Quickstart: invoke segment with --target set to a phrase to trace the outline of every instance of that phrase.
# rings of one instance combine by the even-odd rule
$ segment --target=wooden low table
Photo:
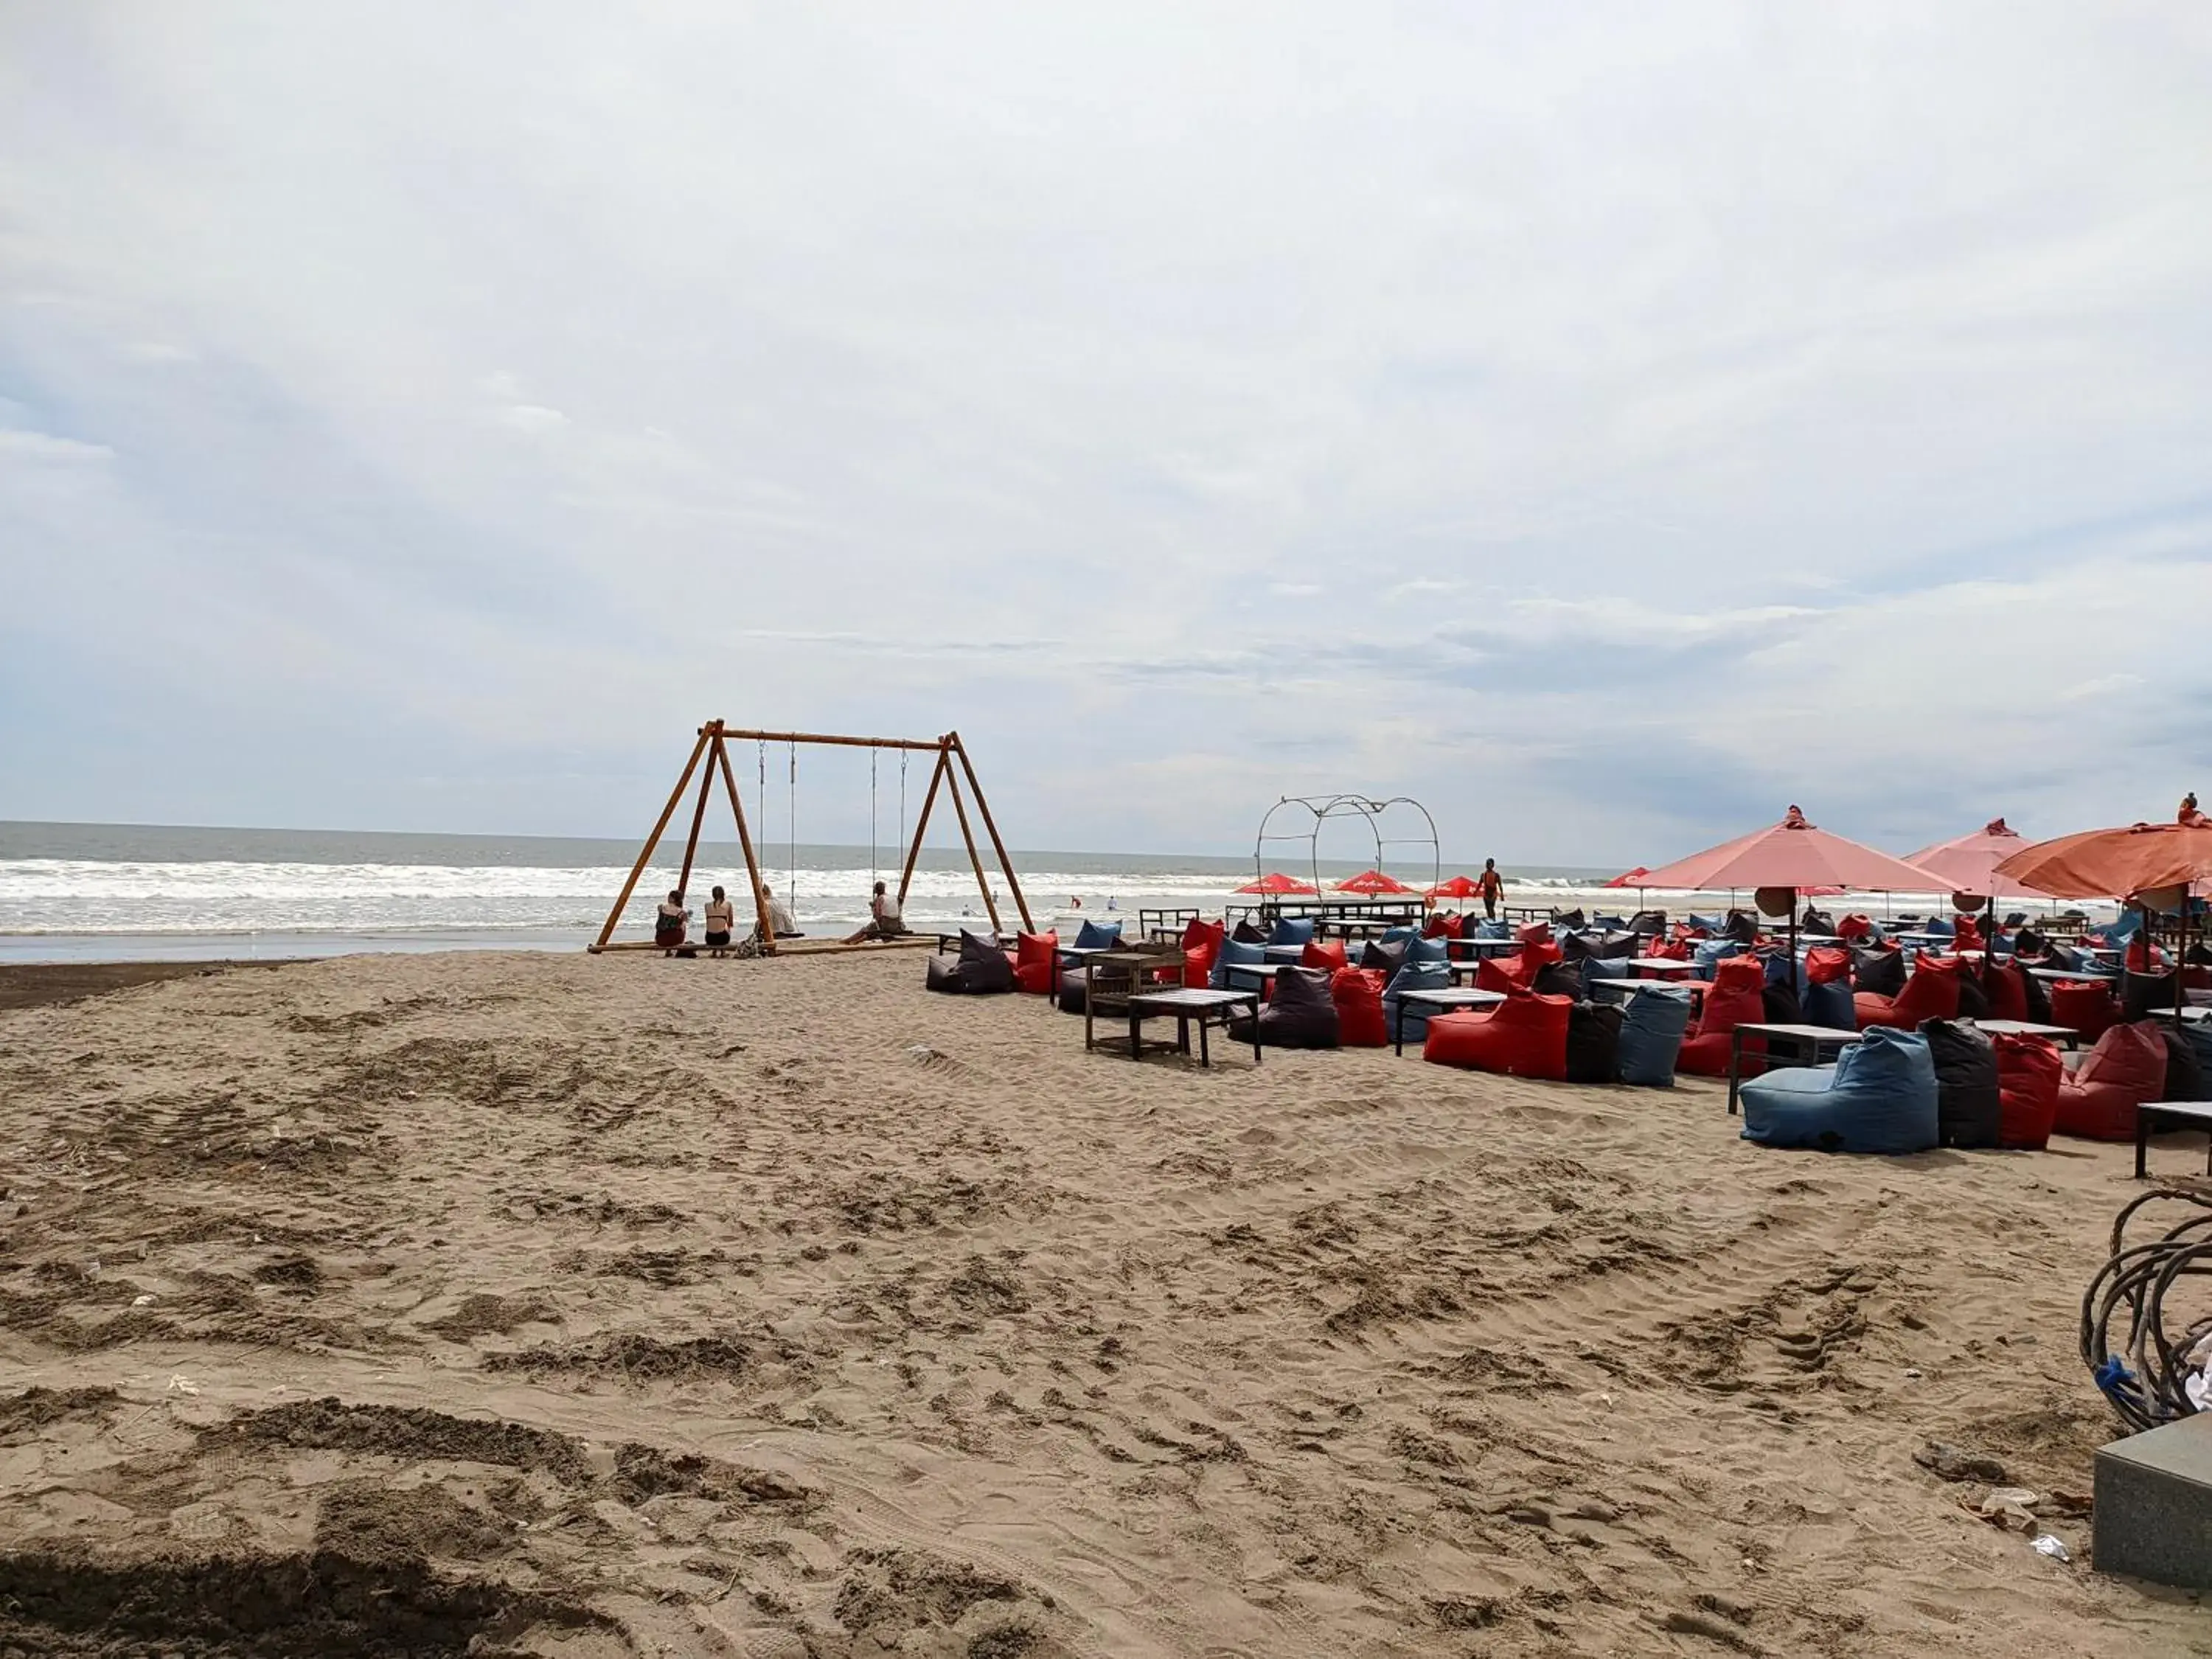
[[[1796,1045],[1801,1064],[1819,1065],[1820,1048],[1832,1046],[1839,1051],[1862,1041],[1861,1032],[1808,1024],[1752,1023],[1736,1025],[1731,1036],[1727,1109],[1731,1116],[1738,1113],[1741,1071],[1744,1039],[1748,1035],[1760,1038],[1762,1057],[1771,1056],[1776,1040]]]
[[[1994,1035],[2008,1035],[2045,1037],[2060,1042],[2070,1049],[2079,1048],[2080,1032],[2075,1029],[2028,1021],[1984,1018],[1972,1022],[1979,1030]]]
[[[1518,940],[1511,939],[1453,939],[1445,940],[1448,952],[1464,951],[1467,957],[1477,960],[1514,954],[1522,949]]]
[[[2118,974],[2099,968],[2076,969],[2059,969],[2035,967],[2025,970],[2033,976],[2049,982],[2071,981],[2111,986],[2118,981]]]
[[[1249,975],[1263,982],[1280,974],[1285,964],[1274,963],[1235,963],[1221,964],[1221,970],[1224,978],[1235,975]]]
[[[1662,978],[1677,974],[1695,975],[1697,965],[1693,960],[1662,957],[1636,957],[1627,959],[1626,964],[1632,978],[1640,972],[1644,977]]]
[[[1138,951],[1125,949],[1091,951],[1083,954],[1085,1048],[1123,1040],[1118,1036],[1099,1037],[1095,1031],[1102,997],[1113,1006],[1108,1012],[1125,1014],[1131,999],[1169,989],[1182,990],[1180,978],[1185,964],[1181,953],[1161,951]],[[1175,974],[1173,984],[1148,985],[1148,975]],[[1100,969],[1110,969],[1115,976],[1112,984],[1101,987]],[[1140,1020],[1131,1019],[1131,1042],[1135,1042]],[[1121,976],[1127,975],[1126,989]]]
[[[1406,1006],[1409,1003],[1418,1003],[1443,1012],[1492,1006],[1507,1000],[1504,994],[1474,988],[1414,989],[1399,993],[1394,1024],[1395,1053],[1402,1057]]]
[[[1693,1016],[1711,987],[1709,982],[1699,980],[1663,980],[1650,978],[1626,978],[1606,977],[1587,981],[1590,989],[1603,988],[1621,993],[1624,1002],[1636,994],[1657,988],[1682,990],[1691,994]]]
[[[1187,1056],[1190,1052],[1189,1033],[1194,1024],[1199,1031],[1199,1056],[1201,1067],[1211,1068],[1206,1031],[1215,1023],[1226,1028],[1231,1011],[1241,1006],[1249,1010],[1252,1017],[1253,1046],[1255,1066],[1261,1061],[1258,993],[1195,988],[1176,988],[1135,994],[1127,1000],[1126,1011],[1129,1026],[1129,1047],[1132,1058],[1139,1058],[1146,1045],[1140,1032],[1143,1020],[1151,1017],[1173,1017],[1177,1022],[1178,1034],[1175,1043],[1158,1042],[1149,1045],[1157,1049],[1170,1048]]]
[[[2138,1106],[2135,1147],[2135,1178],[2146,1179],[2149,1137],[2160,1124],[2171,1128],[2203,1130],[2212,1137],[2212,1103],[2149,1103]],[[2208,1146],[2208,1175],[2212,1175],[2212,1145]]]
[[[958,946],[969,930],[957,930],[951,932],[937,931],[933,933],[936,942],[936,953],[941,954]],[[978,933],[976,937],[994,937],[1001,949],[1015,947],[1018,942],[1018,935],[1000,933],[992,936]]]

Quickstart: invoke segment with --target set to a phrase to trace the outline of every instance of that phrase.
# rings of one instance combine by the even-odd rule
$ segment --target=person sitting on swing
[[[704,942],[715,957],[722,957],[730,946],[734,921],[734,907],[727,899],[723,887],[716,884],[712,890],[711,902],[704,908]]]
[[[658,908],[655,923],[654,945],[666,951],[672,951],[684,944],[689,914],[683,903],[681,891],[671,890]]]
[[[870,905],[871,921],[845,940],[848,944],[896,939],[906,934],[899,902],[888,894],[885,882],[879,880],[875,883]]]
[[[761,890],[768,902],[769,917],[776,939],[804,937],[788,905],[774,896],[772,887],[763,881]]]

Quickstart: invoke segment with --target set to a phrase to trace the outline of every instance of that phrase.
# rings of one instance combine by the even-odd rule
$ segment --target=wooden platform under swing
[[[984,871],[960,783],[963,776],[987,831],[1024,931],[1034,931],[1026,902],[964,746],[957,731],[927,740],[728,728],[720,719],[702,724],[690,757],[595,942],[586,948],[592,953],[665,949],[648,940],[612,942],[621,918],[696,773],[699,775],[698,792],[677,887],[679,895],[687,892],[714,778],[720,774],[731,806],[755,904],[761,955],[796,956],[902,949],[934,944],[929,934],[891,940],[775,939],[759,862],[726,747],[730,740],[933,752],[936,760],[900,876],[896,895],[902,913],[939,787],[950,794],[993,931],[1002,931],[997,902]]]

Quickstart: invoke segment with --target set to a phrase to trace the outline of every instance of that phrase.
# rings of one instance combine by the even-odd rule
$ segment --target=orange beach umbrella
[[[1793,805],[1782,822],[1645,873],[1638,884],[1648,887],[1696,890],[1838,888],[1847,890],[1936,891],[1945,884],[1913,864],[1814,827]]]
[[[1994,872],[2062,899],[2120,897],[2182,886],[2212,877],[2212,825],[2139,823],[2129,827],[2092,830],[2027,846],[1996,865]]]

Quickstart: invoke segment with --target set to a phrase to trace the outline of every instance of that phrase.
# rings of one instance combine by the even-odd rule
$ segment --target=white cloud
[[[2206,763],[2203,656],[2141,643],[2212,598],[2203,434],[2212,427],[2208,42],[2185,14],[2040,4],[1976,11],[1793,9],[1747,33],[1730,8],[1516,20],[1476,9],[969,8],[910,31],[862,9],[622,19],[572,3],[535,8],[526,43],[500,19],[335,3],[256,20],[20,7],[1,16],[0,578],[42,599],[0,617],[6,647],[49,652],[74,696],[34,712],[64,737],[106,730],[104,697],[192,696],[210,767],[309,687],[362,720],[345,766],[252,769],[232,814],[445,825],[439,799],[381,785],[458,731],[486,779],[578,776],[568,794],[517,793],[500,828],[629,828],[605,787],[710,709],[770,725],[966,727],[1019,839],[1238,846],[1272,778],[1421,792],[1488,851],[1638,860],[1809,781],[1868,812],[1980,823],[2014,787],[2063,826],[2139,777]],[[47,765],[0,785],[52,815],[164,817],[163,799]]]
[[[0,428],[0,461],[13,458],[32,462],[65,465],[98,465],[113,460],[115,452],[106,445],[89,443],[33,430]]]

